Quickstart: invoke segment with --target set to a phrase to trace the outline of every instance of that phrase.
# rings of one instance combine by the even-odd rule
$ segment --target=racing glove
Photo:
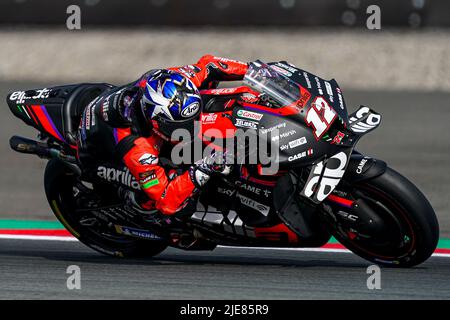
[[[189,172],[190,176],[196,187],[200,187],[204,186],[211,176],[216,175],[229,175],[232,169],[233,158],[228,152],[224,152],[226,153],[216,151],[210,155],[198,161],[190,168]]]
[[[118,100],[119,102],[119,111],[123,118],[131,124],[133,111],[139,104],[140,100],[142,96],[142,90],[137,87],[130,87],[132,88],[127,88],[121,92]]]

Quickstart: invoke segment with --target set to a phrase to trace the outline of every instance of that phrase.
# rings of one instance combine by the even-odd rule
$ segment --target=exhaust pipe
[[[76,163],[76,158],[73,156],[67,155],[63,152],[57,149],[49,147],[47,144],[26,138],[18,136],[12,136],[9,141],[12,149],[20,153],[30,154],[34,154],[42,158],[57,158],[62,160],[66,162]]]

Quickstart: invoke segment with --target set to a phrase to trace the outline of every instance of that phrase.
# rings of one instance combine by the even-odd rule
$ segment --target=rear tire
[[[334,231],[334,236],[346,247],[360,257],[378,264],[396,267],[409,267],[417,265],[428,259],[436,249],[439,238],[439,225],[434,211],[429,202],[418,188],[408,180],[400,174],[392,169],[388,168],[383,174],[371,180],[361,182],[354,186],[353,188],[375,199],[393,213],[396,221],[402,224],[398,229],[405,231],[405,236],[407,240],[404,247],[398,246],[398,255],[383,254],[380,248],[371,247],[368,240],[365,247],[363,241],[352,240],[341,232]],[[398,243],[389,243],[393,247]],[[387,250],[387,252],[395,252],[395,250]],[[397,230],[397,227],[395,227],[389,230]],[[400,238],[404,235],[399,234]]]
[[[119,257],[152,257],[164,251],[167,247],[167,242],[154,240],[149,241],[118,235],[101,234],[79,223],[79,218],[75,213],[76,204],[73,195],[73,188],[78,178],[70,168],[60,160],[53,159],[48,162],[45,170],[44,181],[46,196],[52,210],[57,218],[73,236],[75,236],[79,241],[93,249],[104,254]]]

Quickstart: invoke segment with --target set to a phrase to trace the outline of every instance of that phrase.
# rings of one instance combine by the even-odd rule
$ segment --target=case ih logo
[[[260,120],[262,119],[263,115],[259,113],[243,110],[238,110],[237,112],[237,116],[244,118],[255,120],[259,121]]]

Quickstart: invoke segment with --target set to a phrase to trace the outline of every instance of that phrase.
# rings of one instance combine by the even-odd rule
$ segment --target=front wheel
[[[339,223],[333,226],[333,233],[336,239],[354,253],[365,259],[378,264],[400,267],[409,267],[417,265],[428,259],[436,249],[439,237],[439,227],[435,212],[426,198],[410,181],[389,167],[383,174],[373,179],[361,182],[350,187],[345,196],[355,201],[361,199],[374,218],[384,227],[373,235],[366,235],[353,225]],[[345,212],[339,216],[345,216],[346,209],[333,207],[334,212]]]

